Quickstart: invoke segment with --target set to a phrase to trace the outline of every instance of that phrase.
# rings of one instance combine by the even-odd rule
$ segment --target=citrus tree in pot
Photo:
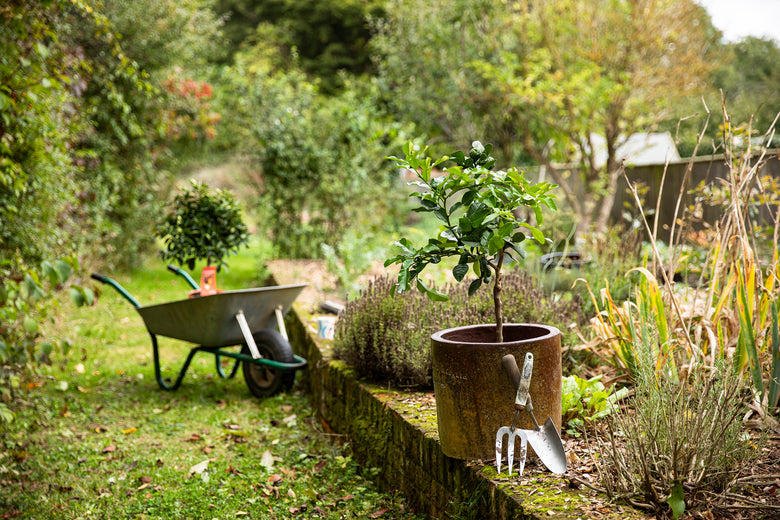
[[[169,211],[157,226],[156,236],[163,240],[164,248],[159,254],[164,261],[174,261],[181,266],[186,265],[189,270],[193,270],[197,262],[205,260],[206,264],[202,273],[199,295],[206,295],[216,293],[216,272],[226,265],[226,257],[237,252],[239,248],[248,243],[248,228],[244,222],[238,203],[230,192],[218,189],[213,192],[205,184],[192,180],[188,188],[180,190],[171,203]]]
[[[542,207],[556,210],[553,193],[554,185],[544,182],[532,183],[516,168],[494,171],[495,160],[491,155],[492,146],[476,141],[468,153],[458,151],[434,161],[411,142],[404,145],[404,158],[390,157],[400,167],[414,172],[419,180],[410,183],[418,188],[410,195],[420,201],[415,211],[433,213],[441,222],[438,233],[420,247],[415,247],[409,239],[401,238],[396,244],[398,253],[386,261],[385,266],[400,264],[396,291],[403,292],[415,286],[436,301],[447,300],[446,296],[423,282],[419,277],[426,267],[448,257],[458,258],[451,275],[459,282],[470,278],[469,295],[492,282],[495,316],[495,323],[454,328],[437,332],[432,337],[432,361],[440,441],[445,455],[465,459],[489,459],[495,452],[495,433],[501,425],[507,425],[512,418],[515,389],[502,369],[501,359],[506,353],[522,360],[527,352],[534,353],[535,362],[530,391],[538,414],[552,417],[560,431],[561,411],[561,370],[560,333],[556,328],[538,324],[505,324],[502,311],[502,270],[507,260],[524,256],[520,243],[529,238],[543,244],[548,241],[539,227],[543,220]],[[518,213],[524,208],[534,214],[534,225]],[[532,428],[530,419],[523,417],[527,427]],[[441,169],[442,175],[434,175],[434,169]]]

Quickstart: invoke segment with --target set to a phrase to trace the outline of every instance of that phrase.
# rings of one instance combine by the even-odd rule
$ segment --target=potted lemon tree
[[[537,411],[552,418],[560,431],[561,411],[561,356],[560,333],[556,328],[540,324],[504,324],[502,305],[502,270],[508,260],[524,256],[521,242],[531,239],[543,245],[547,240],[539,226],[543,219],[542,208],[557,210],[552,192],[555,186],[546,182],[532,183],[516,167],[496,171],[491,146],[475,141],[468,154],[458,151],[434,161],[427,156],[427,148],[420,149],[410,142],[404,146],[404,158],[390,157],[398,166],[416,173],[415,190],[410,196],[417,199],[420,205],[414,211],[432,213],[441,223],[437,233],[419,247],[405,237],[396,242],[397,254],[386,261],[385,266],[400,265],[396,291],[403,292],[415,286],[436,301],[446,300],[446,296],[426,284],[419,276],[426,267],[450,257],[458,259],[451,273],[457,281],[469,280],[469,295],[492,283],[495,323],[452,328],[434,333],[431,342],[434,385],[440,441],[445,455],[465,459],[490,459],[495,449],[495,432],[511,418],[515,389],[502,371],[501,358],[508,353],[521,360],[528,351],[534,354],[535,368],[530,390]],[[534,215],[534,222],[525,219],[520,213],[524,209]],[[434,168],[440,169],[444,175],[433,175]]]

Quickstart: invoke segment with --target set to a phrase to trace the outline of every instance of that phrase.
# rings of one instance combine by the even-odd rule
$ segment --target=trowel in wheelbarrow
[[[519,414],[524,410],[528,412],[535,426],[535,430],[514,430],[524,433],[527,440],[543,464],[552,472],[556,474],[564,474],[567,467],[567,462],[563,444],[560,435],[550,416],[543,426],[539,425],[535,417],[529,388],[533,364],[533,355],[529,352],[525,357],[522,375],[519,370],[514,356],[510,354],[503,357],[502,364],[514,387],[518,388],[515,404],[515,418],[513,422],[513,428]],[[500,451],[497,455],[497,466],[500,465]],[[525,453],[521,446],[521,452]]]

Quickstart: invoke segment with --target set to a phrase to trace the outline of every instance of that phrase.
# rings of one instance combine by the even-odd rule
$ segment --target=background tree
[[[777,87],[780,82],[780,71],[776,65],[780,60],[780,48],[775,40],[747,37],[737,42],[725,44],[723,51],[726,59],[713,71],[712,78],[713,86],[723,91],[726,105],[734,122],[745,123],[753,117],[753,129],[762,134],[768,130],[780,110],[780,92]],[[720,108],[720,99],[716,92],[708,96],[711,107]]]
[[[307,0],[274,0],[259,2],[248,0],[217,0],[216,11],[226,17],[225,33],[229,40],[232,53],[269,41],[280,50],[281,63],[295,62],[308,76],[311,81],[317,80],[324,92],[332,94],[344,88],[344,81],[340,74],[361,75],[373,70],[368,44],[372,34],[367,18],[381,18],[385,13],[382,0],[322,0],[315,2]]]
[[[677,115],[672,111],[676,101],[702,91],[708,68],[706,57],[712,42],[706,12],[691,0],[635,1],[599,0],[588,2],[565,0],[502,2],[467,0],[424,2],[417,0],[394,0],[388,9],[388,19],[379,24],[375,44],[378,54],[380,78],[388,93],[389,103],[401,117],[410,118],[428,130],[432,140],[440,139],[457,148],[476,134],[497,144],[499,160],[543,164],[562,188],[569,205],[579,217],[580,229],[603,229],[610,212],[619,170],[615,153],[622,138],[634,132],[652,130],[656,124]],[[594,135],[603,136],[607,155],[606,165],[596,161]],[[576,162],[575,175],[568,177],[554,164]]]
[[[455,149],[465,149],[478,137],[483,137],[494,144],[499,161],[509,162],[515,153],[513,125],[506,120],[502,103],[489,94],[489,82],[477,73],[472,64],[485,62],[492,63],[507,43],[500,31],[500,18],[506,15],[506,3],[498,0],[389,0],[387,10],[387,18],[373,20],[376,33],[371,42],[377,64],[377,74],[384,101],[399,119],[412,121],[420,131],[425,133],[434,152],[441,155]]]
[[[622,139],[635,132],[652,130],[657,124],[672,117],[676,101],[703,91],[709,67],[706,57],[712,44],[705,30],[706,11],[691,0],[675,1],[671,0],[626,2],[611,0],[584,2],[569,0],[551,0],[544,2],[518,2],[503,31],[512,31],[516,38],[515,47],[502,54],[501,65],[480,64],[479,69],[501,93],[512,110],[524,152],[548,169],[551,175],[561,186],[571,207],[580,218],[578,229],[606,229],[621,170],[616,153]],[[576,162],[575,183],[565,177],[555,164]],[[603,137],[607,160],[603,165],[598,161],[596,136]]]

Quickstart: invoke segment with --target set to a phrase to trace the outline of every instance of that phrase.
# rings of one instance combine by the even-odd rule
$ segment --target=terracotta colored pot
[[[495,435],[500,426],[510,426],[514,413],[515,390],[500,361],[507,354],[513,354],[521,369],[526,352],[534,354],[533,374],[529,391],[532,398],[535,416],[541,425],[550,416],[560,432],[562,415],[561,404],[562,380],[561,351],[561,333],[556,327],[533,324],[503,324],[504,343],[495,343],[495,324],[484,324],[443,330],[432,335],[432,355],[434,390],[436,398],[438,429],[442,450],[447,456],[460,459],[495,459]],[[524,429],[534,429],[529,413],[522,412],[517,427]]]

